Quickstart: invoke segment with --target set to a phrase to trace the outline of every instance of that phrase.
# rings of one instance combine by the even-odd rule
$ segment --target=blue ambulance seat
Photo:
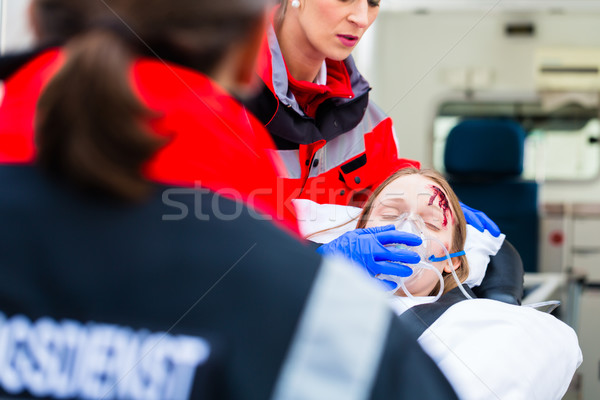
[[[525,133],[522,127],[514,121],[506,119],[468,119],[457,124],[450,132],[447,139],[444,157],[445,168],[450,183],[462,202],[485,213],[496,222],[502,231],[520,254],[526,272],[536,272],[538,268],[537,264],[538,252],[538,186],[536,182],[522,179]]]

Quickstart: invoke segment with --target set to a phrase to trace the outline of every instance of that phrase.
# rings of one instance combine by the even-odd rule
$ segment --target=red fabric
[[[35,105],[40,95],[43,86],[60,66],[63,61],[58,51],[52,51],[43,54],[28,64],[4,83],[4,96],[0,98],[0,163],[29,163],[33,161],[35,152],[34,143],[34,127]]]
[[[259,76],[272,93],[275,93],[274,87],[272,79],[272,57],[268,40],[268,36],[266,33],[263,38],[259,52],[257,58],[256,67],[256,71]]]
[[[312,82],[296,80],[290,74],[288,69],[287,74],[289,86],[298,103],[307,116],[314,117],[319,106],[327,99],[337,97],[353,98],[354,94],[351,86],[349,74],[343,61],[335,61],[326,59],[327,73],[327,81],[326,85],[320,85]]]
[[[291,209],[284,207],[277,195],[278,175],[282,167],[270,137],[259,121],[247,113],[239,103],[204,75],[188,69],[148,59],[136,61],[130,73],[132,86],[146,105],[159,113],[159,117],[149,123],[157,134],[167,136],[171,139],[145,167],[145,173],[150,179],[161,183],[209,188],[218,191],[227,197],[241,200],[267,214],[273,219],[294,232],[298,232],[296,219]],[[0,106],[0,163],[30,163],[35,157],[33,126],[36,102],[44,85],[60,65],[61,52],[51,51],[35,59],[6,82],[4,99]]]

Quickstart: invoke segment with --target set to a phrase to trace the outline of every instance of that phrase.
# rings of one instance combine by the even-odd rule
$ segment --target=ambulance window
[[[483,102],[454,101],[442,104],[434,121],[433,132],[433,154],[434,168],[444,172],[443,155],[447,136],[451,129],[464,119],[475,118],[509,118],[521,124],[526,132],[523,178],[543,181],[572,181],[591,180],[600,176],[600,125],[598,108],[592,107],[586,108],[576,104],[569,104],[550,112],[545,110],[539,102]]]

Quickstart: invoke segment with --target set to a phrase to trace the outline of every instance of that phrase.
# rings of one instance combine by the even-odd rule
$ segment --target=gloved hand
[[[404,277],[409,276],[412,272],[411,267],[397,263],[414,264],[419,263],[420,257],[417,253],[405,249],[383,246],[387,244],[405,244],[409,246],[419,246],[422,242],[421,238],[409,233],[397,231],[392,224],[387,226],[359,229],[348,232],[333,241],[318,247],[317,252],[323,255],[329,255],[333,254],[342,255],[365,267],[369,274],[374,277],[379,274],[394,275]],[[390,281],[382,281],[394,290],[398,284]]]
[[[475,228],[479,231],[483,233],[486,228],[492,236],[497,237],[501,234],[499,227],[484,213],[480,211],[474,209],[460,202],[461,207],[465,217],[467,223]]]

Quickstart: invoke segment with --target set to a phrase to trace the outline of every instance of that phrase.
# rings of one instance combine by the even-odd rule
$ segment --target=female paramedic
[[[525,306],[517,306],[486,299],[477,299],[468,285],[462,285],[468,278],[470,269],[480,270],[482,265],[469,265],[464,251],[466,224],[457,197],[443,177],[435,171],[405,168],[390,176],[370,197],[358,218],[357,228],[369,230],[379,226],[392,225],[398,230],[418,235],[423,243],[413,249],[421,255],[421,262],[413,267],[413,274],[406,278],[383,276],[378,278],[394,280],[399,286],[391,300],[391,304],[426,351],[444,372],[461,399],[560,399],[566,391],[576,369],[580,365],[582,358],[575,332],[564,323],[550,315]]]
[[[247,100],[245,104],[265,125],[274,141],[285,167],[285,173],[279,183],[280,198],[288,208],[293,198],[308,199],[318,204],[361,205],[373,189],[392,173],[401,167],[420,166],[417,161],[399,158],[392,122],[369,98],[370,86],[355,67],[351,53],[377,16],[379,9],[379,0],[282,0],[275,11],[259,56],[258,73],[264,85],[258,96]],[[482,232],[487,229],[496,237],[500,233],[496,225],[482,213],[464,206],[467,221]],[[366,259],[356,242],[346,242],[339,252],[347,255],[351,245],[353,259]],[[305,214],[304,210],[297,210],[305,202],[295,202],[298,215]],[[370,269],[380,273],[378,266],[372,262]],[[361,241],[376,240],[370,236]],[[378,243],[372,243],[370,247],[380,247]],[[387,257],[385,250],[380,257]]]
[[[32,13],[38,34],[55,45],[0,61],[6,91],[0,107],[0,188],[0,396],[47,398],[185,399],[312,398],[379,399],[399,398],[456,399],[452,388],[380,296],[356,270],[340,261],[321,258],[239,203],[210,192],[161,186],[157,182],[188,184],[193,178],[218,188],[224,184],[245,194],[246,183],[229,168],[215,174],[208,161],[222,167],[224,162],[242,163],[265,180],[276,177],[263,148],[261,127],[247,120],[240,107],[225,91],[245,88],[257,41],[263,36],[264,2],[233,0],[222,2],[195,0],[34,0]],[[175,201],[178,211],[190,210],[187,217],[172,214]]]

